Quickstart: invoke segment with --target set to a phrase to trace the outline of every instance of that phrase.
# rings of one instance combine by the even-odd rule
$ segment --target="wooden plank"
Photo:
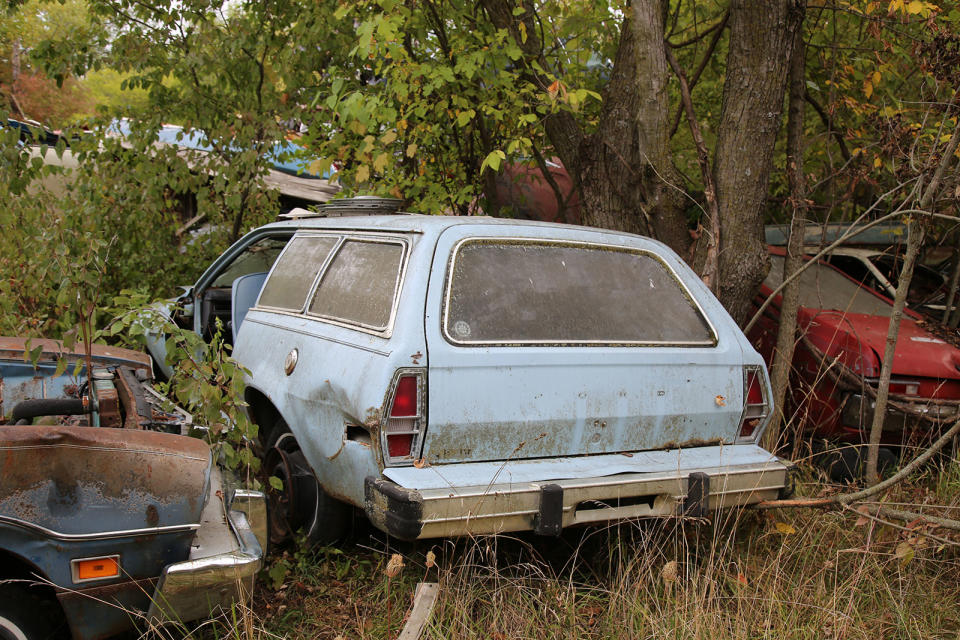
[[[414,601],[410,615],[399,636],[399,640],[415,640],[419,639],[428,622],[438,596],[439,590],[439,583],[419,583],[415,591]]]

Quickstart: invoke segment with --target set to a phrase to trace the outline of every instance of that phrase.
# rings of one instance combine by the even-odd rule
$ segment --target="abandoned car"
[[[800,275],[799,341],[793,358],[792,391],[787,403],[787,415],[796,414],[799,430],[824,438],[851,444],[866,443],[871,425],[892,303],[889,299],[824,262],[817,262]],[[889,405],[883,423],[883,442],[889,456],[894,456],[906,446],[922,443],[947,422],[957,419],[960,406],[960,350],[940,339],[917,323],[918,314],[907,310],[903,316],[893,362]],[[781,300],[778,294],[749,333],[755,347],[770,361],[775,347]],[[772,267],[756,301],[758,307],[783,281],[784,249],[771,248]]]
[[[232,487],[203,440],[180,434],[191,425],[189,415],[166,402],[150,385],[150,358],[143,353],[94,345],[90,358],[93,373],[87,381],[85,352],[68,350],[58,341],[0,338],[0,545],[0,638],[23,640],[71,636],[76,640],[108,637],[133,628],[136,624],[203,619],[246,595],[261,564],[267,531],[264,494]],[[66,370],[58,369],[58,361],[66,362]]]
[[[219,317],[234,337],[233,356],[250,371],[246,400],[260,431],[268,470],[282,479],[284,488],[272,505],[271,534],[276,542],[300,528],[312,539],[328,541],[342,535],[351,507],[362,508],[376,527],[401,539],[528,530],[555,535],[564,527],[636,517],[696,514],[777,497],[789,483],[789,464],[757,446],[771,409],[768,378],[761,358],[700,279],[667,247],[648,238],[581,227],[486,218],[377,213],[384,202],[363,198],[329,202],[318,214],[296,209],[287,220],[257,228],[230,248],[183,297],[173,319],[206,335]],[[164,361],[162,336],[154,336],[151,348],[158,362]]]

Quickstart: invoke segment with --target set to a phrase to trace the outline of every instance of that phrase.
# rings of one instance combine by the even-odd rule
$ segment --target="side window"
[[[242,276],[254,273],[261,273],[268,272],[287,243],[287,238],[266,238],[252,244],[221,272],[211,284],[211,288],[230,287],[234,280]]]
[[[324,273],[308,310],[310,314],[341,321],[376,330],[385,330],[389,325],[392,311],[399,286],[405,247],[402,243],[395,242],[348,239],[343,244]]]
[[[302,309],[317,274],[336,244],[339,238],[335,236],[299,236],[291,240],[287,249],[279,258],[275,267],[264,287],[258,302],[258,306],[297,311]]]

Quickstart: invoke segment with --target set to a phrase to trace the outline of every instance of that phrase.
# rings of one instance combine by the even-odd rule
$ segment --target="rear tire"
[[[50,596],[45,597],[39,590],[20,584],[0,584],[0,640],[64,640],[69,637],[68,627],[58,603]]]
[[[327,545],[342,539],[347,532],[350,521],[350,509],[347,505],[329,496],[323,489],[284,420],[279,417],[269,435],[266,450],[264,469],[268,477],[275,476],[284,484],[281,490],[269,488],[269,532],[271,545],[282,545],[290,541],[300,532],[310,545]]]

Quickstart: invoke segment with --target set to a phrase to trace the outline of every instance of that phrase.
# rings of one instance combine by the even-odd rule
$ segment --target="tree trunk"
[[[883,424],[886,412],[893,361],[902,316],[917,256],[923,241],[924,229],[920,221],[913,214],[908,225],[907,248],[893,302],[893,307],[888,325],[888,332],[870,432],[865,475],[867,484],[874,485],[879,481],[877,465]],[[956,125],[939,163],[918,204],[918,209],[925,210],[933,204],[940,187],[943,176],[960,144],[960,125]]]
[[[690,243],[685,214],[686,200],[680,176],[673,164],[669,144],[670,119],[668,93],[669,72],[664,50],[664,0],[634,0],[626,11],[613,71],[603,95],[603,102],[597,134],[584,136],[571,113],[562,111],[546,118],[544,124],[548,138],[580,190],[583,224],[654,236],[680,252],[685,252]],[[482,5],[496,27],[508,30],[524,54],[527,67],[525,77],[546,92],[549,78],[535,70],[534,61],[542,69],[548,68],[539,39],[540,27],[532,0],[482,0]],[[518,26],[521,21],[525,25],[522,34]]]
[[[630,6],[622,27],[620,43],[610,81],[604,94],[598,132],[581,145],[578,166],[584,224],[646,234],[658,238],[679,252],[685,252],[690,243],[684,209],[686,205],[682,181],[673,164],[669,143],[670,120],[668,86],[670,75],[664,47],[663,3],[658,0],[636,0]]]
[[[803,29],[798,27],[794,39],[789,78],[789,104],[787,130],[787,176],[790,190],[791,222],[784,271],[784,281],[801,266],[804,230],[808,208],[806,197],[807,186],[803,169],[803,137],[805,100],[805,48],[802,37]],[[797,312],[799,307],[799,279],[784,287],[777,338],[771,370],[771,381],[775,411],[764,437],[765,448],[775,452],[781,445],[781,432],[785,417],[784,406],[796,341]]]
[[[768,268],[768,259],[763,237],[763,215],[775,141],[780,125],[786,76],[795,33],[802,23],[803,11],[797,0],[734,0],[731,5],[729,47],[714,170],[721,218],[721,240],[718,298],[740,325],[746,320],[752,299]]]

